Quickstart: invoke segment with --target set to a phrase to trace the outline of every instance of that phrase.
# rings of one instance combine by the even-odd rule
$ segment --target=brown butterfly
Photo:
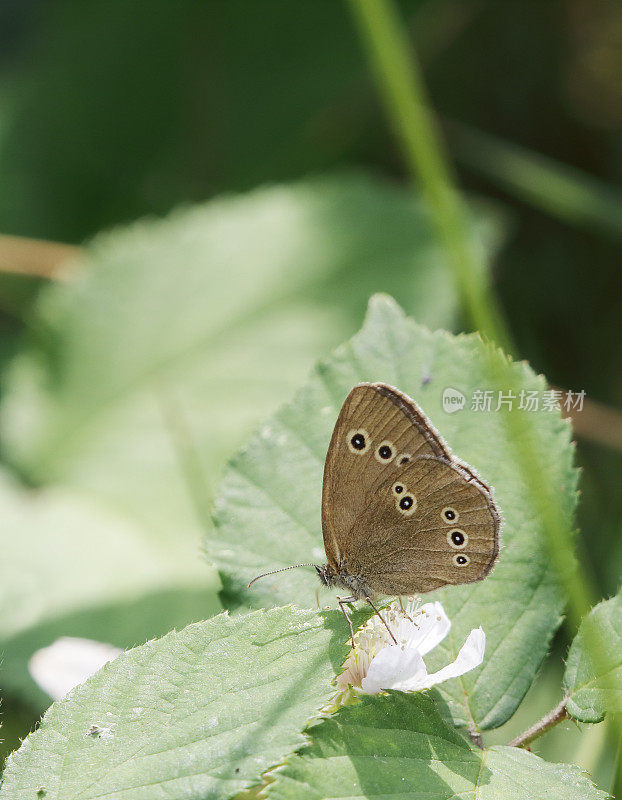
[[[316,567],[323,585],[345,589],[350,595],[338,601],[345,615],[344,604],[362,598],[371,604],[376,595],[411,595],[430,591],[446,585],[467,583],[482,580],[491,570],[498,556],[501,518],[490,489],[469,466],[455,458],[423,412],[410,397],[384,383],[362,383],[352,388],[339,414],[328,449],[324,472],[322,506],[322,525],[327,564]]]

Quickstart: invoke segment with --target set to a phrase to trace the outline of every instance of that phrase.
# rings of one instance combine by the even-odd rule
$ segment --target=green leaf
[[[260,774],[305,742],[300,731],[334,691],[329,682],[346,652],[347,626],[340,612],[321,613],[286,607],[231,618],[225,613],[143,645],[120,656],[47,712],[38,729],[7,762],[1,794],[3,800],[34,798],[39,787],[46,787],[45,800],[87,800],[104,796],[120,800],[227,798],[260,781]]]
[[[309,383],[263,427],[228,465],[216,505],[216,534],[207,541],[208,550],[223,573],[229,592],[249,603],[309,602],[318,584],[314,572],[302,569],[263,579],[246,592],[245,585],[256,574],[290,564],[323,560],[320,511],[323,461],[338,410],[351,387],[361,381],[384,380],[409,394],[420,404],[457,455],[476,468],[480,475],[495,487],[495,494],[505,519],[500,560],[491,575],[481,583],[439,591],[427,597],[441,600],[453,623],[449,637],[426,659],[434,670],[454,659],[470,630],[482,624],[488,638],[484,666],[441,688],[457,723],[483,729],[500,725],[511,716],[529,687],[559,623],[564,600],[550,567],[540,522],[531,505],[501,412],[471,412],[470,397],[476,389],[508,389],[507,385],[494,386],[489,374],[507,375],[509,384],[542,393],[547,387],[543,377],[535,375],[524,362],[515,364],[477,336],[451,336],[444,332],[433,333],[407,319],[391,299],[375,297],[362,331],[318,366]],[[565,513],[571,516],[576,497],[569,428],[558,413],[517,411],[516,404],[512,413],[529,413],[533,431],[542,445],[548,479],[560,496]],[[442,410],[442,393],[447,386],[464,392],[468,406],[451,416]]]
[[[448,800],[459,797],[474,797],[478,800],[541,800],[546,797],[567,800],[604,800],[606,794],[596,788],[585,774],[575,765],[549,764],[531,753],[514,748],[499,746],[483,751],[469,744],[440,718],[431,699],[423,695],[406,695],[392,692],[389,697],[367,697],[361,704],[343,709],[335,716],[310,727],[311,744],[272,773],[267,795],[273,800],[316,800],[332,798],[408,798],[412,800]]]
[[[0,649],[2,653],[2,691],[19,692],[42,711],[51,701],[33,682],[27,670],[27,662],[34,651],[62,635],[96,638],[121,647],[129,647],[193,620],[204,618],[220,610],[216,595],[218,586],[214,573],[184,545],[154,539],[132,519],[73,490],[61,487],[26,491],[17,486],[7,474],[0,472],[0,503],[3,521],[0,530]]]
[[[570,648],[564,678],[564,687],[569,696],[566,706],[568,712],[579,721],[593,723],[601,722],[607,713],[617,713],[622,711],[622,595],[618,595],[595,606],[587,617],[583,619],[579,631]],[[598,641],[608,642],[605,650],[599,650],[596,660],[590,653],[588,645],[593,637]]]

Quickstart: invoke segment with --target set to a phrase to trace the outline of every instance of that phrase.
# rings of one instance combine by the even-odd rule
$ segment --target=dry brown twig
[[[60,280],[70,274],[71,264],[81,253],[81,248],[67,244],[0,234],[0,272],[24,275],[28,276]]]

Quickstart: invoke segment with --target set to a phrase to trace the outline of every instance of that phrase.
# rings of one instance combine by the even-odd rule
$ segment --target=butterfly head
[[[330,587],[334,585],[337,574],[330,564],[327,563],[321,566],[316,565],[315,567],[321,582],[325,586]]]
[[[367,581],[361,576],[350,573],[345,565],[341,562],[338,569],[328,563],[321,566],[316,566],[316,570],[322,584],[329,588],[338,588],[347,590],[352,596],[358,599],[364,599],[372,597],[373,593],[369,586]]]

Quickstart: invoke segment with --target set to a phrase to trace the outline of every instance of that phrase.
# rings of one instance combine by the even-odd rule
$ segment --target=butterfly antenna
[[[292,569],[303,567],[313,567],[318,568],[318,565],[311,563],[304,563],[302,564],[293,565],[275,570],[264,573],[257,576],[248,583],[247,588],[249,588],[258,580],[267,576],[275,574]]]

